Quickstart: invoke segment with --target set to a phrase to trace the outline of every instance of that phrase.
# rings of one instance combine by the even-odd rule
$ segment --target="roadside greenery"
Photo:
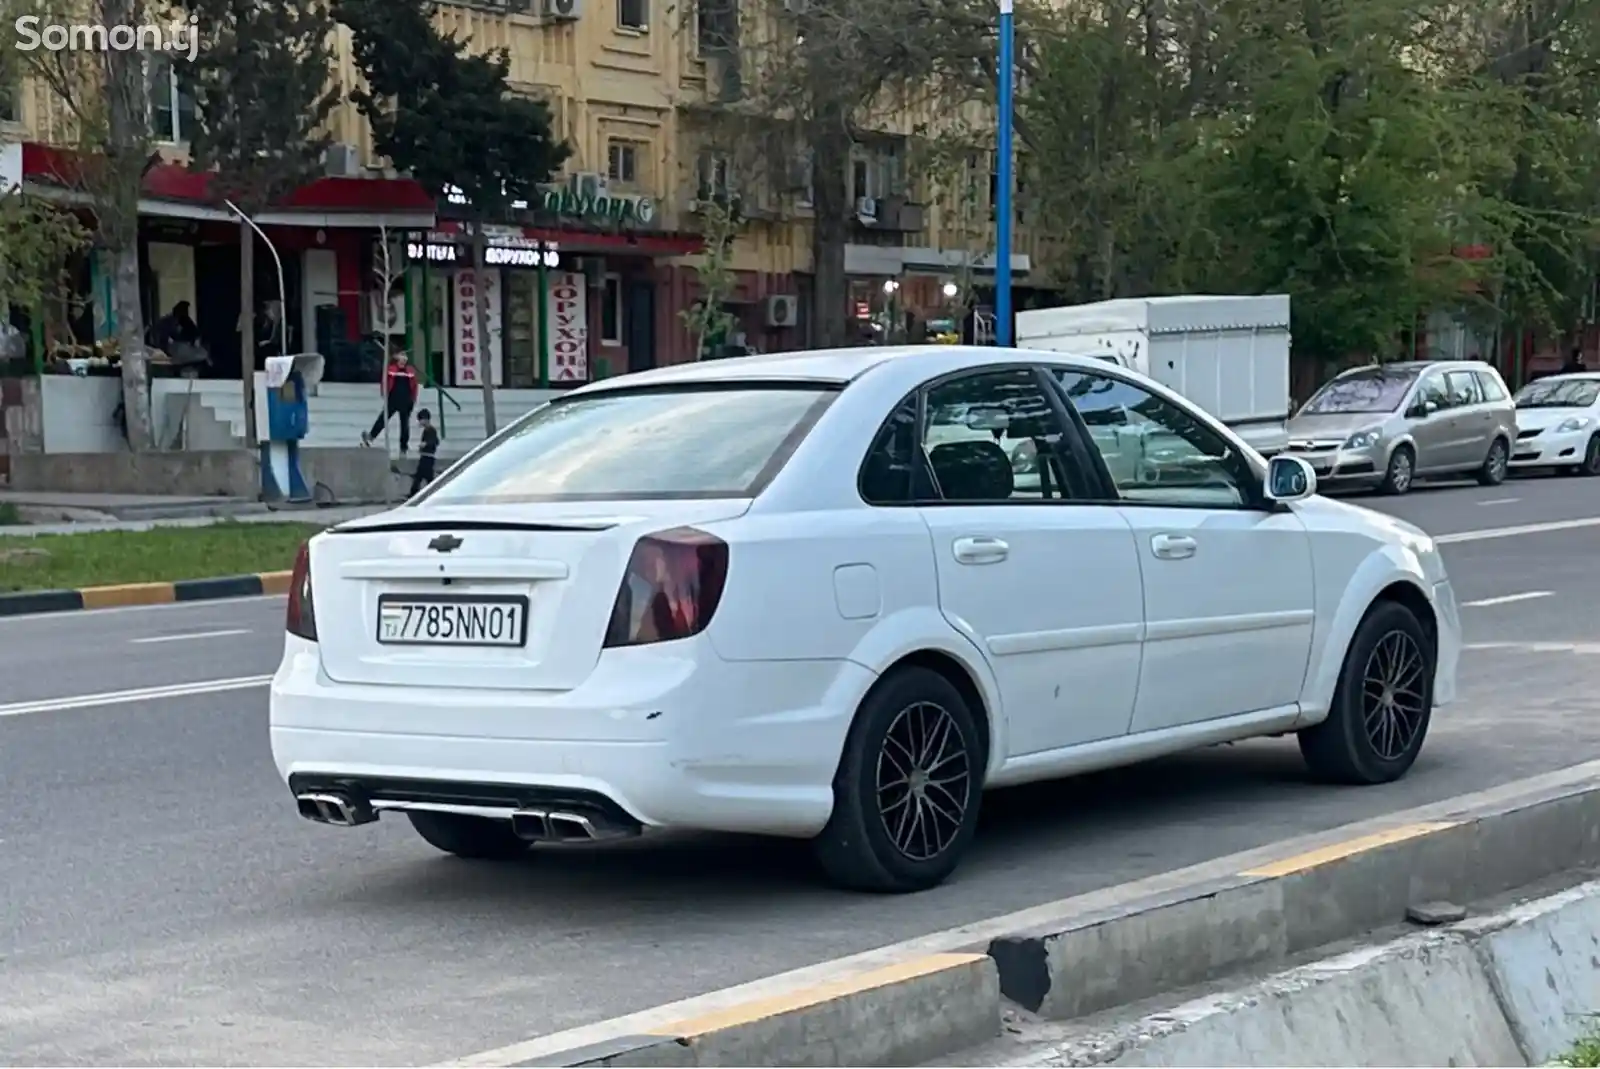
[[[0,593],[206,578],[290,570],[299,545],[322,528],[310,524],[222,522],[202,527],[159,527],[144,531],[107,531],[0,538]]]
[[[1575,1069],[1595,1069],[1600,1066],[1600,1023],[1592,1023],[1584,1035],[1574,1043],[1571,1049],[1553,1064]]]

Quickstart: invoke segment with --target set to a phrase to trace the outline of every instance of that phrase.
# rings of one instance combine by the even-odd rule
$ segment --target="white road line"
[[[150,644],[252,634],[250,629],[224,629],[218,630],[147,637],[129,640],[130,644]]]
[[[1545,598],[1553,596],[1553,591],[1532,591],[1521,593],[1481,599],[1461,603],[1461,607],[1489,607]]]
[[[0,705],[0,718],[95,707],[257,688],[266,686],[272,678],[269,674],[256,676],[149,687],[126,690],[39,700]]]
[[[1522,499],[1511,496],[1510,498],[1499,498],[1486,500],[1476,503],[1481,506],[1486,506],[1510,504],[1515,503]]]
[[[1506,538],[1517,535],[1543,533],[1588,528],[1600,526],[1600,516],[1580,519],[1557,521],[1443,534],[1434,536],[1434,543],[1442,545],[1455,544]]]
[[[1502,642],[1467,644],[1464,649],[1474,651],[1512,651],[1530,653],[1563,653],[1585,655],[1600,655],[1600,642],[1528,642],[1524,643]]]

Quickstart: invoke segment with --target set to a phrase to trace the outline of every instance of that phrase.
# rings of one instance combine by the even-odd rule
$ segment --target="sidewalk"
[[[66,534],[113,530],[141,531],[157,527],[203,527],[225,520],[248,523],[270,523],[293,522],[332,525],[395,507],[382,505],[344,505],[327,508],[285,507],[275,511],[258,501],[224,498],[203,498],[168,495],[136,495],[77,493],[53,493],[0,490],[0,506],[11,504],[22,514],[45,522],[0,526],[0,537]]]

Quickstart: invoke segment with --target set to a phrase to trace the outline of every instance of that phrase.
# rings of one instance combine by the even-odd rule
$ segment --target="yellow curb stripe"
[[[780,995],[735,1006],[678,1022],[672,1025],[650,1030],[645,1034],[683,1040],[688,1040],[793,1012],[881,987],[971,965],[987,959],[987,955],[970,953],[944,953],[920,957],[839,980],[802,988]]]
[[[287,594],[292,576],[292,571],[279,571],[266,573],[258,573],[263,595],[270,595]]]
[[[1241,876],[1275,878],[1295,874],[1387,846],[1439,832],[1458,826],[1458,822],[1426,822],[1401,826],[1303,853],[1244,872]]]
[[[84,609],[163,604],[175,602],[175,584],[163,582],[115,585],[79,589]]]

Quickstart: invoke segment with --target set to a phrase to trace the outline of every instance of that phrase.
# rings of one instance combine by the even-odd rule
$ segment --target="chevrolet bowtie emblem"
[[[463,540],[452,535],[446,534],[435,537],[428,545],[428,549],[443,553],[449,553],[463,546]]]

